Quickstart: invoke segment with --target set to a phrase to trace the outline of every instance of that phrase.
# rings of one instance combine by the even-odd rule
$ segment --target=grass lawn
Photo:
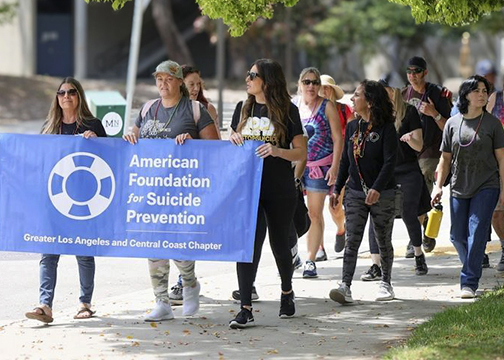
[[[435,315],[432,319],[416,328],[411,336],[402,347],[392,349],[385,355],[383,359],[406,360],[434,359],[439,360],[447,359],[451,360],[468,359],[472,360],[483,359],[497,359],[504,360],[504,286],[485,294],[475,302],[451,308]]]

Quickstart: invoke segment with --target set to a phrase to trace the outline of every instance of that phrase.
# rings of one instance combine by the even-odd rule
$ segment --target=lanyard
[[[362,175],[360,169],[358,162],[358,158],[362,158],[364,155],[366,140],[371,130],[372,126],[370,122],[368,123],[365,131],[361,134],[361,125],[362,119],[359,119],[358,127],[353,137],[353,155],[354,159],[357,169],[361,185],[365,194],[367,195],[369,191],[368,187],[365,183]]]

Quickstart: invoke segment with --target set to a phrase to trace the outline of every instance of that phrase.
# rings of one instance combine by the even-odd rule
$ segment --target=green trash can
[[[86,91],[86,96],[89,107],[94,116],[101,120],[103,126],[106,132],[108,137],[122,137],[126,121],[124,120],[126,109],[126,101],[118,91]]]

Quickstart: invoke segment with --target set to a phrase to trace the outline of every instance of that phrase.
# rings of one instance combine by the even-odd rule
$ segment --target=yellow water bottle
[[[435,204],[433,209],[428,213],[428,222],[425,231],[425,236],[429,237],[434,239],[437,238],[439,233],[443,212],[442,213],[443,208],[441,204]]]

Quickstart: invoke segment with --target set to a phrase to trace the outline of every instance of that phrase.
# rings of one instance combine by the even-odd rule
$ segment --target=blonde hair
[[[322,93],[324,88],[329,88],[330,90],[330,95],[327,99],[334,103],[338,102],[337,101],[336,96],[336,90],[332,87],[328,85],[321,85],[321,88],[319,92],[319,96],[326,98],[320,93]]]
[[[298,87],[297,94],[300,95],[301,95],[301,82],[305,76],[309,73],[311,73],[315,75],[317,81],[321,82],[321,76],[320,72],[317,68],[313,67],[306,67],[308,68],[304,68],[301,72],[298,81]]]
[[[393,98],[392,102],[394,107],[395,125],[396,131],[398,131],[405,116],[407,107],[402,96],[401,90],[398,88],[390,88],[393,92]]]
[[[83,88],[77,80],[71,77],[67,77],[62,80],[58,88],[58,92],[63,84],[70,84],[77,92],[79,103],[76,112],[76,118],[77,126],[81,127],[84,122],[95,118],[88,107]],[[63,111],[59,103],[57,94],[55,94],[47,117],[42,128],[41,134],[59,134],[63,118]]]

